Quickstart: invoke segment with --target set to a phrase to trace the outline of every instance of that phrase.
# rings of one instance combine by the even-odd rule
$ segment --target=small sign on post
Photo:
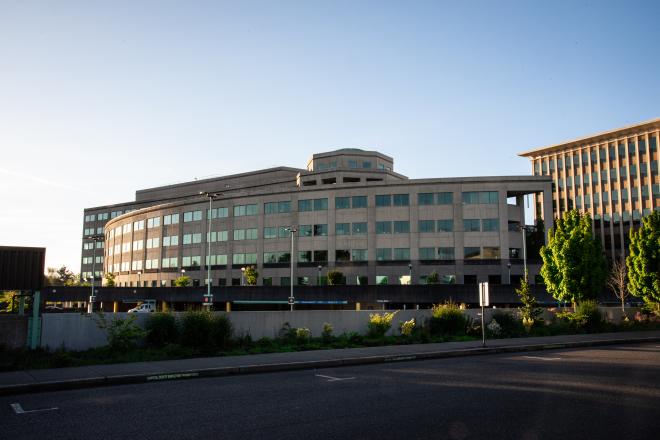
[[[206,306],[212,306],[213,304],[213,294],[204,294],[203,299],[203,305]]]
[[[294,297],[289,297],[288,299],[288,303],[289,305],[293,305],[295,301]]]
[[[479,287],[480,297],[479,295],[480,302],[480,306],[483,307],[487,307],[490,305],[489,302],[489,287],[488,282],[481,282],[483,283],[479,283]]]
[[[485,347],[485,326],[484,307],[489,306],[489,293],[488,282],[479,283],[479,300],[481,308],[481,318],[482,340],[482,346]]]

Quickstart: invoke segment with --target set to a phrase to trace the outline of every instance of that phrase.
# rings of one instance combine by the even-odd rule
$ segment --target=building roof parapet
[[[636,124],[583,137],[552,145],[525,151],[517,154],[522,157],[535,157],[570,148],[584,146],[590,144],[613,140],[623,136],[634,135],[642,131],[646,131],[654,129],[660,129],[660,118],[650,120]]]

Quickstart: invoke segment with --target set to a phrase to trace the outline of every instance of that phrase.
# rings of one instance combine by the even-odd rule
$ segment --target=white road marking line
[[[550,357],[532,356],[523,356],[523,357],[528,359],[543,360],[561,360],[561,358],[557,357]]]
[[[328,379],[329,382],[334,381],[338,381],[351,380],[355,379],[355,377],[341,378],[317,374],[314,376],[323,378]]]
[[[18,403],[12,403],[10,405],[17,415],[18,414],[22,414],[38,412],[49,411],[58,410],[58,408],[56,407],[40,409],[32,410],[24,410],[20,404]]]

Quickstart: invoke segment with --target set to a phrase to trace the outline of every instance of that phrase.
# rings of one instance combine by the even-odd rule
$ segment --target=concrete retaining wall
[[[28,317],[9,314],[0,314],[0,346],[3,346],[8,349],[13,349],[25,347],[27,342]]]
[[[228,314],[234,328],[235,335],[239,336],[248,334],[254,339],[276,337],[284,324],[288,322],[291,327],[304,327],[310,329],[313,336],[320,336],[325,322],[332,324],[334,335],[351,332],[366,333],[369,315],[375,311],[340,311],[318,310],[316,311],[263,311],[233,312]],[[43,314],[41,346],[53,350],[63,347],[69,350],[82,350],[105,345],[107,341],[104,331],[98,328],[96,315],[58,313],[58,314]],[[400,310],[394,318],[392,328],[388,334],[398,334],[399,323],[415,317],[416,323],[422,323],[431,315],[431,309],[421,310]],[[619,323],[621,318],[621,309],[609,308],[601,308],[604,317],[610,322]],[[485,321],[490,322],[492,314],[498,312],[512,312],[517,309],[500,309],[486,308]],[[465,314],[476,320],[480,320],[480,309],[465,309]],[[149,316],[148,314],[135,314],[138,324],[143,326]],[[105,314],[107,319],[125,318],[128,313]],[[550,311],[544,310],[544,319],[549,320],[553,317]],[[638,309],[627,309],[628,316],[632,316]]]

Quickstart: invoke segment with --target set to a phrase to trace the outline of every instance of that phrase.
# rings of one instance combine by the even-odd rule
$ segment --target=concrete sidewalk
[[[224,357],[197,358],[166,361],[115,364],[53,369],[31,370],[0,373],[0,395],[134,383],[144,383],[156,381],[200,377],[209,377],[303,369],[311,369],[343,366],[489,354],[617,344],[660,342],[660,331],[628,332],[489,340],[484,349],[480,341],[457,342],[323,350]]]

